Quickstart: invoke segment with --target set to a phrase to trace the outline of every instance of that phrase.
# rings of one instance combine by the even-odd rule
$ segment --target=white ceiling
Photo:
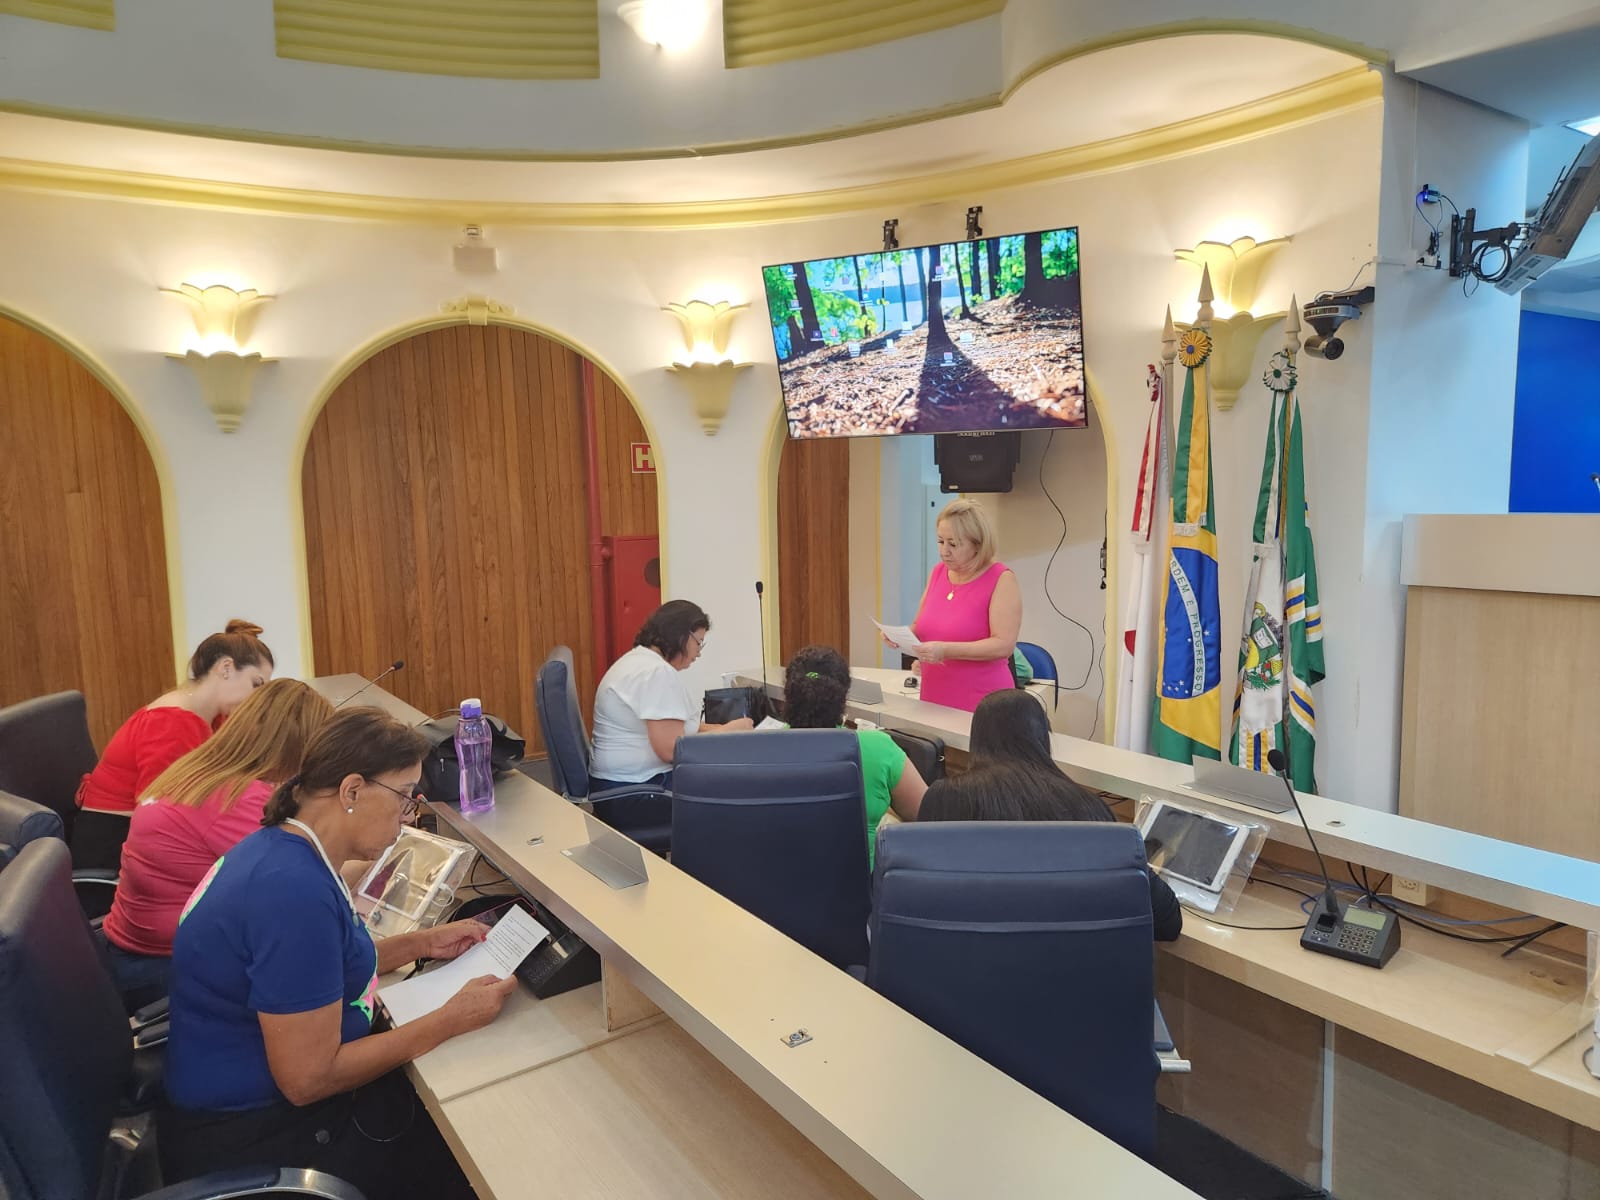
[[[270,145],[0,112],[0,157],[219,182],[414,199],[575,203],[651,203],[749,199],[854,187],[1063,150],[1233,108],[1361,67],[1347,55],[1303,43],[1245,35],[1208,35],[1131,44],[1072,59],[1038,75],[1020,87],[1002,107],[838,140],[705,157],[614,162],[515,162],[426,158]],[[1253,63],[1249,72],[1236,69],[1241,60]]]

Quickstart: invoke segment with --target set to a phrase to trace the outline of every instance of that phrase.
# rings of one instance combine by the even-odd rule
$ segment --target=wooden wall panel
[[[1412,586],[1408,589],[1401,758],[1400,812],[1418,819],[1562,853],[1600,860],[1600,806],[1586,802],[1600,773],[1600,738],[1593,736],[1594,717],[1600,706],[1600,598],[1590,597]]]
[[[0,705],[59,690],[78,689],[86,695],[91,733],[100,748],[129,714],[174,684],[172,628],[159,483],[149,451],[128,413],[90,371],[58,343],[21,324],[0,317],[0,444],[8,448],[7,463],[0,475],[0,561],[6,565],[0,591]]]
[[[633,474],[630,448],[633,443],[649,441],[645,430],[631,403],[612,379],[597,369],[594,374],[597,409],[597,450],[602,502],[602,528],[609,535],[655,535],[658,529],[657,474]]]
[[[478,696],[526,738],[530,755],[543,752],[532,694],[533,674],[555,643],[573,647],[580,696],[587,717],[594,689],[580,355],[549,339],[503,326],[461,326],[423,333],[388,348],[358,367],[328,401],[309,439],[303,470],[314,658],[316,671],[374,673],[397,656],[408,666],[390,679],[394,692],[430,714],[450,709],[466,696]],[[653,478],[648,506],[635,497],[631,478],[610,477],[601,510],[640,527],[627,532],[654,532]],[[601,373],[611,393],[599,405],[601,438],[644,439],[631,409]]]
[[[786,441],[780,461],[778,499],[780,648],[785,663],[797,649],[809,644],[832,645],[848,658],[850,652],[849,573],[849,442],[844,439]]]

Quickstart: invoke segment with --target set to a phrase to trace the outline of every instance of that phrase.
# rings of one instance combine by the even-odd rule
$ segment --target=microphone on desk
[[[1268,751],[1268,764],[1282,781],[1310,842],[1311,847],[1316,856],[1326,888],[1311,919],[1326,928],[1338,920],[1340,913],[1338,900],[1324,860],[1316,843],[1289,777],[1289,765],[1287,756],[1278,747]]]
[[[379,674],[369,679],[358,689],[335,704],[333,708],[338,709],[364,692],[379,683],[390,675],[404,667],[405,663],[403,659],[395,659],[391,665]]]
[[[767,672],[765,656],[764,613],[764,582],[758,579],[754,582],[758,608],[758,627],[760,635],[760,654],[762,689],[762,710],[764,714],[770,710],[771,702],[767,681]]]

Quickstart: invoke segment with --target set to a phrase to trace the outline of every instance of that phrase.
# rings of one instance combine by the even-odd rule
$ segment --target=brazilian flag
[[[1211,348],[1210,337],[1201,329],[1190,329],[1179,340],[1179,360],[1186,370],[1174,456],[1168,564],[1160,612],[1158,686],[1151,732],[1151,751],[1164,758],[1187,762],[1197,757],[1221,758],[1221,629],[1216,531],[1212,505],[1212,474],[1209,432],[1207,359]]]

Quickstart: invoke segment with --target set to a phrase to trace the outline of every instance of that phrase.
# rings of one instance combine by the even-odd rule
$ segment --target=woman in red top
[[[117,869],[130,818],[138,801],[149,795],[149,786],[168,766],[206,740],[218,723],[271,678],[275,660],[260,638],[262,627],[237,619],[229,622],[224,632],[210,635],[199,645],[189,663],[189,679],[132,715],[111,738],[93,772],[85,776],[78,794],[79,808],[71,840],[75,867]]]
[[[960,498],[947,505],[936,525],[940,562],[932,571],[912,627],[920,642],[921,700],[973,712],[986,694],[1015,686],[1009,666],[1021,627],[1022,607],[1020,588],[1014,573],[996,559],[996,539],[983,508],[975,500]]]
[[[130,1011],[165,995],[173,939],[183,907],[206,874],[235,844],[260,827],[263,809],[275,786],[297,773],[309,737],[333,715],[333,705],[301,681],[279,678],[254,691],[213,738],[175,762],[151,783],[148,797],[134,811],[122,853],[122,868],[113,903],[103,927],[113,973]]]

